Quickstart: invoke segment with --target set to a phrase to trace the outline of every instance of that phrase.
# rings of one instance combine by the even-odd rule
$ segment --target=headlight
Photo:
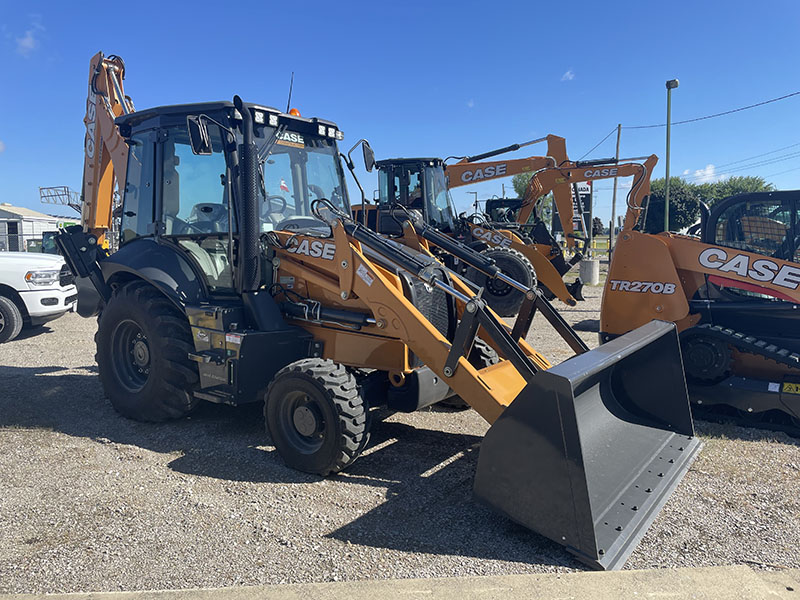
[[[37,286],[51,286],[57,283],[59,279],[59,271],[43,270],[28,271],[25,276],[25,280],[30,284]]]

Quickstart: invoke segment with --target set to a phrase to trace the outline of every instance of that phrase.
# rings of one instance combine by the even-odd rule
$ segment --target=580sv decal
[[[676,288],[676,284],[672,283],[620,280],[610,280],[611,288],[612,291],[617,291],[641,293],[668,294],[673,294]]]

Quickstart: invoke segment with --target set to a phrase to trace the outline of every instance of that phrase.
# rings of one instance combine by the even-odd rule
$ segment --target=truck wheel
[[[0,296],[0,343],[6,342],[12,340],[18,336],[22,328],[23,322],[23,318],[19,309],[13,301],[4,296]]]
[[[466,277],[484,288],[484,297],[491,308],[501,316],[505,317],[517,314],[524,298],[523,293],[498,280],[491,279],[471,267]],[[535,270],[529,260],[520,252],[511,248],[495,247],[486,250],[481,253],[494,260],[496,265],[506,275],[528,287],[536,286]]]
[[[367,408],[360,394],[356,379],[345,367],[330,360],[316,359],[301,359],[280,370],[271,383],[266,394],[264,411],[267,430],[278,452],[288,466],[301,471],[325,476],[340,471],[355,461],[366,445],[369,435],[367,425]]]
[[[480,338],[476,338],[471,351],[467,359],[473,367],[479,370],[498,363],[500,359],[496,351],[484,341]],[[455,395],[438,403],[449,408],[464,410],[471,408],[470,405],[459,396]]]
[[[141,421],[158,422],[187,416],[199,401],[192,395],[198,381],[197,367],[187,356],[194,350],[190,327],[184,315],[156,289],[144,282],[132,282],[117,288],[100,317],[96,338],[98,370],[105,394],[115,409],[124,416]]]

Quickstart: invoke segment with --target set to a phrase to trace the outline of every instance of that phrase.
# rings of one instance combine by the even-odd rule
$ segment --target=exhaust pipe
[[[255,291],[259,288],[260,280],[259,257],[259,237],[260,223],[258,205],[258,153],[254,138],[252,115],[237,94],[232,101],[242,117],[243,142],[239,147],[241,206],[239,227],[240,237],[240,279],[239,283],[241,292]]]

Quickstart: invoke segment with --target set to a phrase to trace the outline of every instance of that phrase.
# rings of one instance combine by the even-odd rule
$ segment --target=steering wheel
[[[275,224],[277,220],[272,218],[271,214],[276,212],[283,215],[286,210],[288,205],[286,199],[280,195],[267,195],[264,200],[264,205],[261,210],[261,215],[263,219],[267,219]],[[274,200],[280,201],[280,209],[276,211],[272,208],[272,201]]]

